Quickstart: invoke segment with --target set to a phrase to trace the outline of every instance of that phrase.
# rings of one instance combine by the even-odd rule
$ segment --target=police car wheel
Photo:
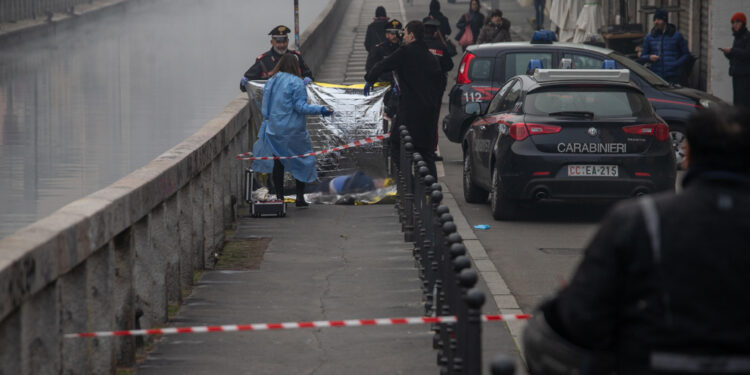
[[[497,169],[495,168],[492,172],[492,180],[490,196],[490,203],[492,215],[495,220],[512,220],[517,214],[519,203],[517,201],[507,198],[504,194]]]
[[[471,155],[469,150],[464,153],[463,174],[463,189],[465,201],[469,203],[484,203],[487,201],[488,193],[487,191],[479,187],[472,182],[471,159]]]
[[[673,149],[675,153],[676,168],[681,170],[682,163],[685,157],[685,145],[683,141],[686,139],[686,136],[683,129],[679,128],[675,128],[670,130],[669,134]]]

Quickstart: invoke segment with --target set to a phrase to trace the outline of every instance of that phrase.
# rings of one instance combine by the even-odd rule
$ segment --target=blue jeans
[[[543,29],[544,27],[544,13],[546,0],[534,0],[534,5],[536,16],[536,25],[537,29]]]

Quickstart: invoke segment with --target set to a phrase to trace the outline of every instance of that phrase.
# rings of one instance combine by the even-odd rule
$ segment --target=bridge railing
[[[421,155],[415,152],[411,136],[404,125],[399,129],[400,145],[397,160],[392,160],[392,169],[398,184],[396,205],[406,241],[415,243],[413,253],[421,282],[426,316],[457,316],[456,324],[437,324],[433,326],[434,333],[433,346],[438,352],[437,361],[442,374],[482,374],[481,310],[485,300],[485,294],[476,287],[479,275],[473,268],[448,207],[440,204],[443,198],[442,187],[430,173]],[[505,358],[492,363],[493,374],[508,375],[514,373],[513,364]]]
[[[52,13],[62,13],[71,12],[75,6],[85,4],[91,4],[94,0],[3,0],[0,4],[0,23],[4,23],[15,22],[28,19],[46,19]]]

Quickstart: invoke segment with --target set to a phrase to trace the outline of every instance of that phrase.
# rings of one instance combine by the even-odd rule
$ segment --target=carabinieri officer
[[[295,50],[288,49],[289,40],[288,35],[292,30],[282,24],[273,28],[269,33],[271,36],[271,49],[257,57],[254,64],[245,72],[240,84],[240,91],[245,92],[245,84],[250,80],[264,80],[269,78],[269,74],[274,68],[283,54],[293,54],[297,58],[300,68],[300,72],[306,85],[313,81],[313,75],[310,69],[305,63],[300,52]]]

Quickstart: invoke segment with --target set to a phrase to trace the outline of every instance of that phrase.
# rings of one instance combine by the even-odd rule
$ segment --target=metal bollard
[[[474,287],[466,293],[465,301],[468,308],[466,319],[466,345],[464,346],[465,370],[465,374],[482,374],[482,307],[484,304],[484,292]]]
[[[454,261],[454,265],[458,274],[458,280],[461,291],[461,301],[454,306],[457,319],[456,330],[454,371],[459,374],[472,374],[474,373],[467,371],[469,358],[467,348],[469,340],[469,306],[463,301],[463,297],[467,295],[468,291],[476,285],[478,279],[478,275],[475,270],[471,269],[471,262],[467,256],[459,256]]]
[[[412,160],[414,147],[411,141],[411,137],[407,135],[405,138],[405,153],[403,163],[405,180],[404,189],[404,208],[405,216],[403,224],[404,241],[409,242],[414,242],[413,206],[414,202],[413,185]]]

